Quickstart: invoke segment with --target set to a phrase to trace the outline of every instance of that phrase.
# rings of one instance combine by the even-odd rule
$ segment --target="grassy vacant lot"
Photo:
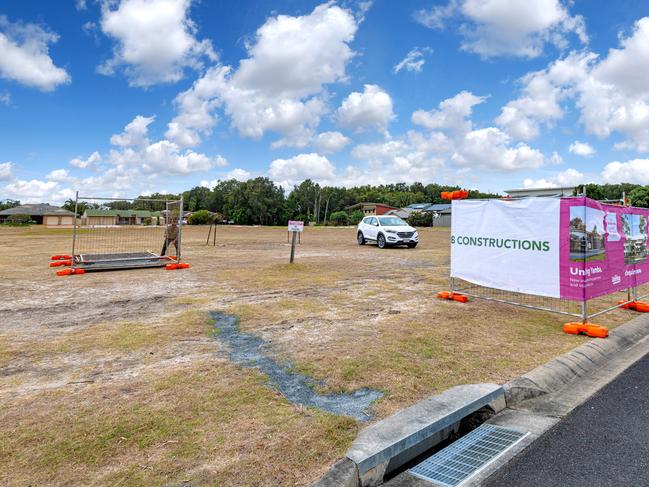
[[[307,228],[297,253],[297,263],[289,267],[285,229],[274,228],[220,227],[217,247],[205,247],[206,227],[188,227],[184,235],[184,254],[193,267],[184,271],[139,270],[57,277],[48,266],[49,255],[69,251],[70,232],[31,228],[1,228],[0,299],[3,304],[0,330],[0,485],[307,485],[345,452],[361,425],[354,420],[291,404],[267,384],[261,372],[229,363],[213,336],[208,311],[219,310],[239,314],[242,330],[261,335],[271,343],[270,352],[316,378],[327,380],[326,390],[344,390],[373,386],[386,394],[373,408],[376,419],[455,384],[489,381],[504,382],[581,343],[585,339],[562,334],[561,317],[487,302],[462,304],[434,299],[436,291],[446,289],[449,259],[448,229],[423,229],[419,248],[378,250],[375,246],[357,247],[353,229]],[[624,310],[608,314],[600,323],[613,326],[629,317]]]

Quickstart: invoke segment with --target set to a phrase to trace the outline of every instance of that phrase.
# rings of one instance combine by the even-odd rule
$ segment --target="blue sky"
[[[0,9],[0,199],[61,202],[78,189],[93,196],[131,196],[154,191],[177,191],[222,179],[267,176],[287,188],[309,177],[323,184],[350,185],[422,181],[448,183],[491,191],[526,186],[570,185],[585,181],[649,183],[649,16],[649,5],[642,1],[562,0],[413,0],[409,2],[352,0],[325,3],[300,0],[239,2],[196,0],[73,0],[58,2],[4,2]]]

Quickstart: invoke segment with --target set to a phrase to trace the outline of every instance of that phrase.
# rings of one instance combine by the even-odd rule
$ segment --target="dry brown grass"
[[[4,257],[0,262],[0,298],[6,305],[0,325],[0,480],[0,485],[178,485],[187,480],[194,485],[306,485],[346,451],[360,425],[354,421],[293,405],[268,386],[260,372],[230,364],[219,352],[207,311],[218,310],[239,314],[241,329],[268,339],[274,355],[327,382],[325,389],[336,391],[375,386],[386,394],[373,408],[377,418],[455,384],[486,381],[503,382],[581,343],[585,339],[561,333],[562,317],[485,302],[462,304],[434,299],[434,294],[448,285],[448,229],[425,229],[419,248],[379,250],[373,246],[357,247],[352,229],[308,228],[297,252],[297,264],[287,265],[289,249],[284,228],[220,227],[217,247],[205,246],[206,228],[188,228],[184,236],[184,254],[193,267],[187,271],[140,270],[55,278],[47,265],[50,254],[68,252],[70,232],[31,228],[0,228]],[[629,317],[626,311],[615,311],[599,322],[613,327]]]

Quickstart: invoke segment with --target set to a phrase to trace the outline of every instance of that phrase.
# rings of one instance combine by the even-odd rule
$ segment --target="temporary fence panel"
[[[475,297],[580,317],[583,321],[630,302],[634,302],[649,294],[649,267],[647,244],[648,209],[605,204],[583,197],[566,198],[533,198],[453,201],[451,247],[451,290]]]
[[[77,224],[74,228],[72,246],[73,267],[88,270],[99,270],[164,266],[169,263],[179,263],[181,256],[183,217],[183,200],[104,198],[76,197]]]

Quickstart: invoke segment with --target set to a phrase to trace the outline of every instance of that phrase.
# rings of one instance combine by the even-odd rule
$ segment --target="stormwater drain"
[[[445,487],[456,487],[460,485],[523,439],[528,433],[495,425],[483,424],[447,447],[410,469],[409,473],[413,475]]]
[[[284,397],[295,404],[322,409],[334,414],[350,416],[361,421],[368,421],[371,417],[369,409],[373,402],[383,396],[382,392],[366,388],[359,389],[350,393],[342,393],[320,394],[315,391],[315,387],[325,385],[305,375],[295,372],[290,365],[279,363],[263,351],[266,342],[259,336],[240,332],[237,325],[237,316],[212,311],[211,315],[215,321],[214,326],[218,340],[227,347],[227,353],[231,361],[246,367],[257,368],[267,375],[272,383]]]

